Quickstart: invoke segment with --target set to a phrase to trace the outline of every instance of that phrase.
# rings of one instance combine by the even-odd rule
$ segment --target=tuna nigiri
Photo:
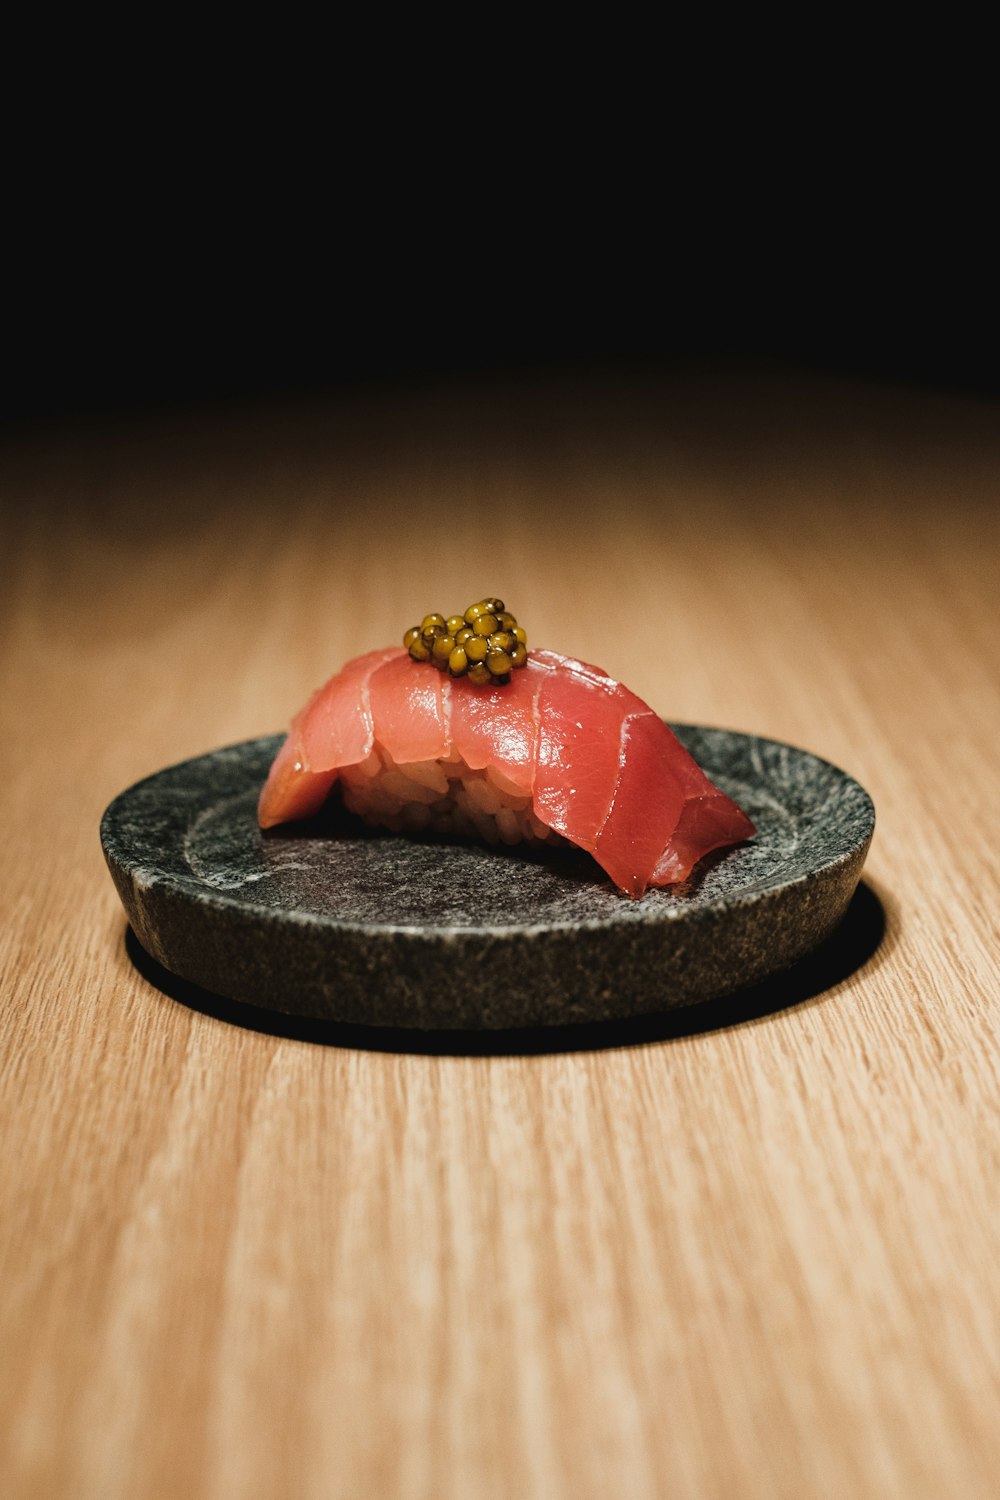
[[[755,827],[735,803],[712,784],[663,721],[640,698],[598,668],[550,651],[523,652],[515,670],[479,686],[465,675],[433,670],[404,648],[388,648],[355,658],[318,690],[295,718],[259,797],[259,823],[264,829],[315,814],[338,783],[345,807],[372,823],[395,831],[466,835],[509,844],[568,842],[588,852],[624,893],[637,898],[648,888],[683,882],[703,855],[752,837]]]

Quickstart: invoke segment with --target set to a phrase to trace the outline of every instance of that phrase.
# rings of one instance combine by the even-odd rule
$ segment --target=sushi
[[[621,891],[632,897],[685,880],[704,855],[753,837],[755,827],[737,805],[710,781],[658,715],[633,692],[598,668],[548,650],[526,650],[526,637],[498,600],[486,600],[457,617],[431,616],[404,636],[404,646],[372,651],[351,661],[312,696],[295,718],[260,795],[258,817],[263,829],[313,816],[337,784],[345,806],[370,824],[409,834],[473,837],[492,843],[549,845],[567,842],[589,853]]]

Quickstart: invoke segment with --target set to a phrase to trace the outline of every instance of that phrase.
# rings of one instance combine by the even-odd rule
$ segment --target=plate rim
[[[101,845],[110,869],[126,872],[137,894],[154,888],[184,894],[222,912],[238,911],[272,925],[296,924],[313,929],[370,937],[404,938],[420,943],[463,942],[470,938],[487,936],[493,941],[528,939],[558,932],[598,931],[660,926],[668,923],[709,921],[729,911],[758,904],[780,893],[806,885],[867,853],[875,831],[876,811],[873,799],[865,787],[839,765],[806,749],[772,737],[720,726],[665,719],[670,730],[720,734],[789,751],[816,764],[861,798],[857,812],[864,814],[864,832],[834,855],[793,876],[754,880],[751,884],[716,896],[703,905],[666,905],[662,910],[640,909],[640,903],[621,892],[622,918],[613,913],[498,926],[482,923],[470,925],[424,924],[359,921],[329,914],[257,903],[247,896],[214,889],[191,877],[164,872],[140,860],[125,861],[109,850],[109,840],[119,841],[115,820],[133,794],[161,779],[224,754],[283,740],[283,732],[232,742],[164,766],[124,788],[107,804],[100,821]]]

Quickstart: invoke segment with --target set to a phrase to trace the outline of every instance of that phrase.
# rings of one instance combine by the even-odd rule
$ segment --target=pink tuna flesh
[[[636,898],[648,887],[683,881],[704,854],[753,836],[754,827],[734,802],[715,788],[659,717],[636,695],[598,669],[551,652],[534,652],[506,686],[480,688],[412,661],[400,647],[358,657],[319,690],[293,722],[291,734],[274,763],[261,795],[259,817],[262,828],[312,815],[322,805],[339,772],[367,760],[374,745],[397,766],[438,761],[462,762],[473,771],[487,770],[513,796],[530,794],[538,821],[591,854],[621,889]]]
[[[337,778],[338,772],[334,770],[320,773],[307,772],[299,758],[299,751],[294,733],[287,737],[272,766],[259,799],[258,820],[261,827],[265,828],[310,817],[320,810]]]
[[[443,703],[443,690],[448,690],[444,674],[425,664],[416,663],[400,648],[399,654],[375,668],[369,683],[369,696],[376,741],[398,766],[408,762],[447,759],[450,752],[450,741]]]
[[[399,647],[364,654],[351,661],[312,696],[305,708],[293,721],[292,735],[298,739],[302,764],[311,772],[334,770],[362,761],[370,753],[373,741],[373,716],[370,704],[370,684],[373,674],[382,666],[405,654]]]
[[[473,770],[490,768],[502,773],[512,790],[531,795],[536,771],[538,729],[536,708],[539,693],[550,673],[550,668],[540,660],[541,654],[529,657],[524,667],[513,672],[509,685],[477,688],[461,680],[443,679],[449,702],[452,750]]]

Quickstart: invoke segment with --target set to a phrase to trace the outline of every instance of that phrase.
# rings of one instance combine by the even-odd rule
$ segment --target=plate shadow
[[[708,1002],[628,1019],[492,1031],[424,1030],[367,1026],[292,1015],[253,1006],[206,991],[166,970],[142,946],[131,927],[126,928],[125,949],[136,970],[164,996],[202,1014],[267,1035],[356,1050],[454,1056],[530,1055],[599,1050],[663,1042],[750,1023],[818,998],[859,971],[883,948],[886,932],[885,906],[870,885],[861,881],[840,925],[820,947],[788,969],[754,986]]]

